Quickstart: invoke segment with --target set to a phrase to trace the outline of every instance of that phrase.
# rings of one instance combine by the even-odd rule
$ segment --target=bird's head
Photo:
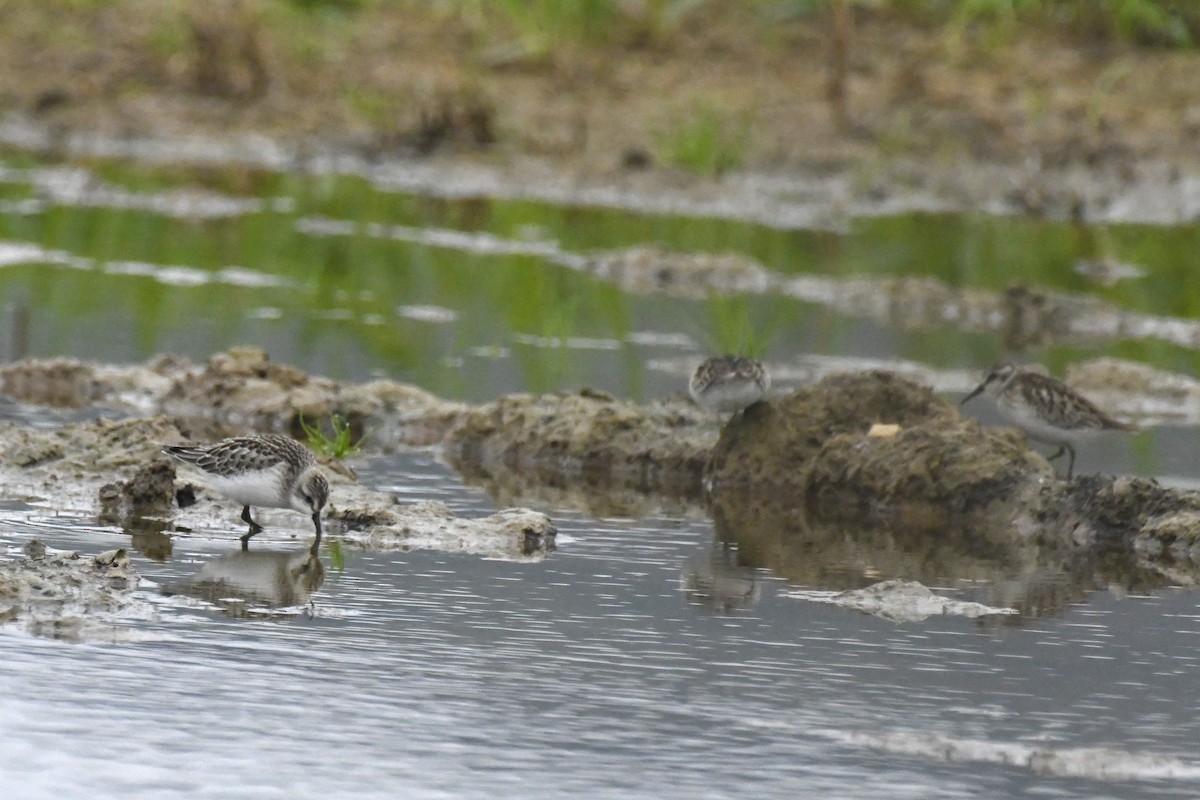
[[[1017,372],[1017,367],[1009,362],[1002,362],[991,366],[984,380],[971,392],[960,401],[960,406],[982,393],[987,392],[990,396],[994,397],[1004,390]]]

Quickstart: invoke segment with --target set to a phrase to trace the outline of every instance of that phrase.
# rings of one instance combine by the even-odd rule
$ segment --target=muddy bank
[[[508,508],[482,518],[470,519],[458,517],[441,501],[423,501],[405,505],[398,502],[383,505],[377,501],[378,493],[357,486],[344,488],[342,504],[330,511],[328,518],[342,526],[340,538],[368,549],[389,550],[434,549],[444,552],[457,552],[515,561],[539,561],[554,551],[556,530],[545,515],[525,508]]]
[[[443,448],[448,461],[472,481],[503,483],[507,474],[519,475],[521,480],[561,488],[569,487],[662,494],[674,497],[700,497],[704,469],[717,432],[716,420],[687,401],[677,400],[643,406],[594,391],[537,396],[513,395],[468,410],[448,432]]]
[[[1188,223],[1200,214],[1200,168],[1193,145],[1199,123],[1190,98],[1197,57],[1190,49],[1165,50],[1125,41],[1102,25],[1064,30],[1023,19],[1015,34],[1002,25],[945,29],[927,19],[873,4],[852,4],[853,25],[831,30],[830,15],[817,8],[782,10],[767,2],[730,10],[724,4],[699,2],[665,15],[657,3],[615,3],[614,16],[581,40],[563,30],[531,31],[563,22],[545,9],[517,13],[474,3],[422,4],[339,3],[324,13],[284,14],[270,3],[193,3],[180,6],[119,2],[16,4],[0,37],[0,143],[66,160],[114,157],[196,168],[196,183],[246,185],[257,169],[361,175],[384,188],[437,196],[523,198],[660,213],[745,219],[780,227],[841,227],[856,216],[962,209],[1108,222]]]
[[[1009,350],[1018,351],[1053,343],[1093,346],[1121,341],[1153,339],[1193,349],[1200,348],[1200,323],[1185,317],[1169,317],[1131,312],[1086,293],[1056,292],[1016,283],[1000,291],[965,288],[931,277],[844,277],[815,274],[785,275],[741,253],[678,252],[652,245],[580,252],[565,250],[555,241],[507,239],[488,233],[355,222],[311,216],[297,222],[298,229],[311,236],[364,236],[412,242],[473,253],[526,255],[612,283],[626,293],[663,295],[701,301],[715,293],[721,295],[748,294],[777,295],[825,307],[847,316],[872,319],[903,330],[923,330],[950,327],[962,332],[995,334]]]
[[[76,552],[50,551],[37,539],[27,542],[20,553],[12,553],[0,562],[0,624],[16,626],[33,635],[73,642],[96,641],[131,641],[139,638],[128,625],[133,621],[151,619],[156,615],[150,604],[132,595],[140,580],[124,549],[112,550],[89,558]]]
[[[745,564],[766,567],[796,583],[839,588],[868,576],[903,577],[928,582],[951,578],[988,585],[988,605],[1015,607],[1025,615],[1051,614],[1103,584],[1143,590],[1170,584],[1195,585],[1199,579],[1200,494],[1166,488],[1146,478],[1091,476],[1062,481],[1016,430],[983,428],[933,393],[887,372],[834,375],[812,386],[746,410],[723,430],[710,462],[711,510],[719,538],[735,544]]]
[[[142,365],[96,365],[69,359],[20,361],[0,367],[0,394],[18,402],[80,409],[93,405],[137,414],[168,415],[180,421],[181,427],[208,439],[240,428],[302,435],[301,420],[321,420],[336,412],[349,422],[357,435],[361,435],[365,418],[385,419],[388,425],[373,432],[373,442],[382,447],[398,444],[417,446],[440,441],[462,410],[462,405],[445,401],[417,387],[390,381],[378,381],[362,384],[344,384],[271,361],[264,349],[247,347],[214,354],[204,365],[166,355]]]
[[[1021,214],[1096,224],[1133,223],[1168,225],[1188,224],[1200,216],[1200,167],[1191,164],[1186,172],[1165,158],[1150,158],[1130,170],[1116,174],[1078,164],[1040,169],[1020,163],[965,160],[956,164],[905,157],[873,160],[865,166],[869,180],[851,165],[795,163],[787,173],[749,170],[717,178],[684,172],[581,168],[578,164],[534,154],[507,159],[461,158],[453,154],[417,159],[362,154],[359,149],[331,139],[294,140],[214,131],[202,136],[182,136],[144,131],[120,137],[46,126],[30,116],[10,113],[0,120],[0,144],[60,159],[115,158],[188,167],[361,176],[383,190],[454,199],[478,197],[612,208],[638,213],[737,220],[788,229],[843,230],[855,218],[919,212],[942,213],[979,211],[997,214]],[[240,209],[227,200],[206,204],[187,198],[188,214],[237,213]]]
[[[161,442],[199,436],[233,425],[290,431],[300,417],[339,412],[369,430],[368,451],[439,442],[447,460],[467,478],[513,497],[541,490],[568,502],[611,496],[652,497],[701,508],[706,498],[720,534],[787,577],[823,586],[823,577],[795,569],[808,549],[845,547],[847,562],[889,577],[984,576],[1013,585],[1041,585],[1040,570],[1059,563],[1086,575],[1097,565],[1135,581],[1190,583],[1200,572],[1200,496],[1137,478],[1087,477],[1068,483],[1012,428],[985,428],[930,390],[888,371],[836,374],[751,407],[726,424],[681,398],[642,406],[597,392],[515,395],[477,406],[449,403],[419,390],[385,381],[346,386],[273,363],[259,350],[241,349],[215,355],[203,366],[163,358],[142,367],[103,367],[72,362],[23,362],[0,369],[0,388],[26,401],[97,403],[173,412],[144,420],[68,425],[54,432],[0,427],[0,439],[9,443],[0,459],[16,497],[45,497],[93,512],[99,504],[118,520],[137,507],[174,508],[182,502],[156,452]],[[504,544],[458,544],[463,529],[445,523],[444,508],[428,507],[424,534],[389,498],[356,488],[350,475],[338,475],[329,516],[340,534],[370,546],[419,546],[425,534],[440,536],[445,547],[533,558],[547,551],[549,524],[541,515],[484,520]],[[184,525],[238,527],[231,505],[199,494],[201,501],[173,514]],[[1118,361],[1095,366],[1096,374],[1141,380]],[[288,511],[267,512],[267,525],[295,523]],[[859,549],[876,531],[884,550]],[[1180,382],[1171,391],[1189,393],[1196,387]],[[1015,601],[1020,608],[1042,603]]]
[[[6,498],[87,517],[134,531],[152,551],[163,551],[162,530],[229,530],[231,542],[245,530],[239,507],[184,476],[177,476],[173,465],[161,453],[161,446],[188,440],[191,423],[161,415],[68,424],[52,430],[32,429],[12,424],[0,425],[0,474]],[[327,535],[380,548],[442,547],[501,558],[536,559],[552,549],[555,530],[546,514],[515,507],[481,519],[460,519],[438,504],[399,505],[393,495],[356,486],[352,472],[332,461],[323,465],[332,485],[331,500],[325,511]],[[311,537],[312,529],[301,517],[282,509],[258,509],[258,520],[268,528],[255,539],[255,545]]]

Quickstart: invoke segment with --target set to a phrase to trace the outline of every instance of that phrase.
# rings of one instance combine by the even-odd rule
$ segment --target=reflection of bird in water
[[[298,551],[239,551],[210,560],[188,581],[164,589],[164,594],[193,596],[215,603],[229,610],[235,610],[230,600],[274,607],[285,607],[309,604],[313,593],[324,584],[325,569],[317,554],[316,544]],[[245,608],[242,602],[236,602],[236,608]]]
[[[736,549],[714,542],[709,548],[690,557],[684,565],[681,576],[681,585],[688,602],[713,613],[724,613],[752,608],[758,601],[761,591],[753,568],[742,566],[737,563]]]
[[[992,367],[985,379],[979,386],[960,401],[960,406],[984,392],[994,399],[1000,412],[1033,439],[1059,448],[1048,460],[1052,460],[1067,452],[1069,456],[1067,479],[1072,477],[1075,458],[1074,444],[1102,431],[1110,430],[1133,431],[1135,427],[1113,419],[1074,389],[1057,379],[1005,362]]]
[[[243,505],[242,519],[249,524],[250,530],[241,537],[243,549],[247,548],[249,538],[260,532],[263,528],[250,517],[250,506],[257,506],[290,509],[311,514],[319,543],[321,535],[320,513],[328,498],[329,486],[327,479],[318,467],[313,453],[295,440],[282,435],[267,434],[230,438],[209,445],[163,447],[163,451],[179,461],[198,470],[206,484],[215,491]]]
[[[705,408],[721,413],[735,413],[764,398],[770,387],[770,377],[760,360],[732,355],[709,357],[697,367],[689,382],[689,391],[696,403]]]

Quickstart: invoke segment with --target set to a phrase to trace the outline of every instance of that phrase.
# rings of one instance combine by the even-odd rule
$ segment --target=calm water
[[[1057,615],[1001,626],[943,618],[901,625],[786,596],[790,587],[766,570],[739,568],[703,516],[600,520],[568,509],[544,508],[561,528],[557,550],[538,563],[517,563],[446,552],[368,553],[348,548],[321,552],[327,575],[311,604],[260,618],[233,617],[202,601],[160,594],[238,547],[228,531],[174,535],[167,561],[134,555],[155,617],[129,624],[143,641],[72,646],[0,630],[0,786],[5,797],[131,796],[584,797],[1194,797],[1200,794],[1200,615],[1195,592],[1177,588],[1135,597],[1102,587]],[[762,296],[694,301],[633,295],[537,256],[539,246],[575,254],[655,243],[682,251],[743,253],[786,275],[927,275],[954,285],[1000,290],[1012,280],[1093,294],[1130,311],[1185,317],[1200,315],[1200,294],[1183,292],[1200,229],[1086,228],[1018,220],[919,216],[858,222],[843,234],[481,200],[449,202],[381,192],[362,179],[212,170],[167,172],[113,162],[50,167],[11,152],[0,159],[0,356],[70,356],[126,363],[169,350],[199,359],[233,344],[262,344],[276,360],[351,381],[386,374],[455,398],[485,401],[505,391],[592,387],[646,399],[680,391],[680,376],[648,365],[749,344],[783,365],[804,353],[909,360],[940,368],[979,368],[1005,353],[993,338],[942,327],[910,329],[843,315],[824,306]],[[1157,475],[1182,484],[1200,480],[1195,430],[1163,430],[1082,447],[1077,468]],[[358,464],[362,482],[412,498],[439,497],[467,516],[490,513],[493,503],[425,453],[404,453]],[[16,546],[31,537],[89,552],[145,543],[89,520],[9,503],[0,509],[0,545]],[[1094,350],[1051,345],[1026,354],[1058,369],[1073,360],[1111,353],[1175,370],[1200,371],[1195,351],[1143,340]],[[1072,778],[1017,766],[1036,747],[1068,758],[1076,748],[1103,748],[1134,777]],[[486,251],[378,235],[371,223],[493,236],[505,246]],[[1144,265],[1145,278],[1096,287],[1071,269],[1076,259],[1104,256]],[[706,602],[686,587],[721,564],[728,569],[726,602]],[[65,419],[37,409],[4,407],[0,417],[44,426]],[[317,219],[353,223],[350,235],[314,234]]]

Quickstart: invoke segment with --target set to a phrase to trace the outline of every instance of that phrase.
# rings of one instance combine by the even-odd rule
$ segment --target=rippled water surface
[[[1179,590],[1124,597],[1101,590],[1056,616],[1000,627],[952,617],[902,625],[785,596],[787,586],[764,571],[741,570],[741,601],[716,605],[684,590],[687,577],[722,555],[708,523],[697,519],[604,520],[558,511],[559,548],[540,563],[515,563],[441,552],[373,553],[343,548],[340,566],[321,553],[329,575],[311,603],[262,619],[232,618],[205,603],[161,595],[157,588],[185,579],[209,560],[238,550],[232,534],[176,534],[169,561],[137,559],[156,618],[130,624],[144,641],[76,646],[0,633],[1,776],[24,797],[141,796],[591,797],[894,796],[1194,797],[1200,787],[1198,675],[1200,619],[1193,593]],[[465,515],[486,513],[491,503],[423,455],[405,455],[363,464],[363,481],[439,497]],[[33,512],[2,512],[7,546],[31,536],[89,552],[131,543],[121,532]],[[1109,762],[1138,773],[1116,780],[1047,776],[1006,764],[1042,747],[1054,753],[1111,747]],[[303,548],[277,537],[266,549]]]
[[[785,583],[766,556],[753,562],[697,508],[626,520],[535,503],[559,528],[556,550],[524,563],[442,551],[372,552],[328,541],[319,552],[326,576],[309,603],[256,608],[176,591],[203,568],[228,563],[239,547],[232,531],[130,533],[0,496],[0,545],[15,549],[31,538],[89,553],[131,546],[148,612],[113,629],[112,641],[73,645],[0,628],[0,794],[6,797],[648,797],[661,798],[1200,797],[1200,613],[1194,591],[1096,579],[1044,616],[895,623],[795,597],[804,582]],[[1084,293],[1128,312],[1189,320],[1200,314],[1200,296],[1186,292],[1199,228],[1086,227],[1011,219],[921,215],[855,222],[842,231],[777,230],[741,223],[476,199],[444,201],[390,192],[361,177],[273,174],[255,170],[170,170],[115,163],[47,164],[15,151],[0,156],[0,340],[5,358],[60,355],[125,363],[172,351],[200,360],[233,344],[260,344],[277,360],[347,381],[384,375],[475,402],[514,390],[600,389],[643,400],[681,391],[688,366],[712,350],[755,348],[794,386],[822,364],[919,366],[956,392],[1007,349],[997,336],[924,319],[881,318],[815,299],[830,278],[913,276],[998,293],[1015,280],[1048,290]],[[577,268],[591,254],[647,246],[704,254],[740,253],[778,274],[811,280],[810,299],[749,291],[728,295],[640,294]],[[1182,425],[1081,447],[1077,469],[1149,474],[1183,486],[1200,483],[1196,430]],[[359,460],[360,481],[408,500],[437,498],[466,516],[490,514],[494,502],[422,451]],[[1194,349],[1163,338],[1087,343],[1047,341],[1019,354],[1052,367],[1108,353],[1183,372],[1200,368]],[[1095,285],[1074,267],[1081,258],[1140,264],[1142,277]],[[0,419],[47,427],[109,411],[55,412],[2,403]],[[933,587],[955,598],[989,600],[989,589],[946,574]],[[254,549],[303,552],[304,541],[273,530]],[[816,563],[798,572],[835,574],[840,565]]]

